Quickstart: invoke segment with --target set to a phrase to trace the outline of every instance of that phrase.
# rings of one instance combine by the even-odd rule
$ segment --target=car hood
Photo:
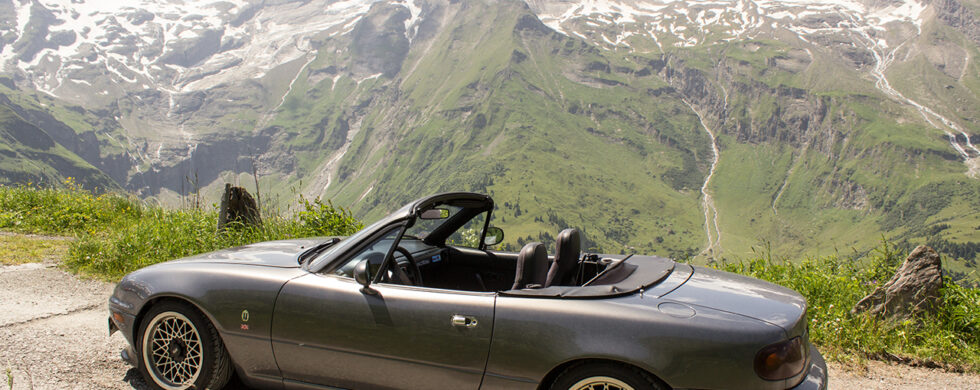
[[[193,262],[246,264],[277,267],[295,268],[300,266],[298,257],[301,253],[314,246],[325,241],[325,238],[307,238],[299,239],[263,242],[220,250],[175,260],[172,262],[179,263]]]
[[[779,326],[789,332],[794,332],[803,318],[807,308],[805,298],[793,290],[758,279],[704,267],[694,266],[694,271],[688,281],[669,293],[664,295],[664,299],[685,303],[694,306],[701,306],[754,318]]]

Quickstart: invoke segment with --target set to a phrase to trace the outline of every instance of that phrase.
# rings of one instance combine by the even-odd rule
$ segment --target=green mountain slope
[[[0,184],[35,184],[41,186],[63,186],[68,179],[86,189],[100,191],[119,189],[118,185],[108,176],[53,140],[46,132],[21,118],[9,107],[0,105]]]
[[[334,41],[301,75],[273,123],[296,133],[294,147],[309,149],[297,154],[306,191],[334,199],[370,219],[425,193],[454,190],[487,191],[500,200],[497,223],[507,229],[511,247],[533,240],[549,241],[564,226],[582,227],[594,246],[608,252],[649,251],[678,257],[731,258],[768,245],[778,253],[816,254],[869,249],[884,236],[888,240],[980,242],[975,226],[980,185],[964,173],[964,166],[945,138],[910,107],[898,103],[875,88],[874,81],[839,64],[834,52],[811,52],[780,41],[746,41],[644,54],[602,50],[546,28],[520,3],[486,4],[474,2],[447,8],[424,43],[413,42],[397,74],[353,79],[341,75],[346,66],[354,69],[357,58],[337,56],[337,48],[364,43]],[[708,252],[701,189],[713,160],[709,137],[697,115],[718,134],[720,156],[715,175],[705,188],[716,204],[718,229],[712,216],[708,223],[717,244]],[[373,23],[398,29],[402,14],[377,12]]]
[[[324,102],[350,104],[340,120],[328,117],[316,123],[346,123],[312,139],[329,150],[347,135],[340,131],[356,132],[342,157],[338,158],[326,195],[370,218],[424,194],[440,191],[465,190],[490,192],[499,199],[498,221],[508,229],[511,247],[533,240],[551,241],[560,227],[581,227],[595,247],[615,251],[664,251],[680,257],[696,254],[700,239],[698,192],[710,155],[706,134],[698,129],[697,118],[680,102],[657,91],[668,88],[649,61],[619,59],[613,65],[594,48],[545,28],[527,9],[515,3],[504,5],[469,3],[445,10],[449,25],[438,26],[430,40],[407,54],[400,80],[373,79],[356,84],[327,78],[311,86],[305,98],[287,98],[286,110],[273,123],[289,118],[307,118]],[[318,73],[319,59],[310,64],[310,73]],[[610,73],[611,66],[621,73]]]

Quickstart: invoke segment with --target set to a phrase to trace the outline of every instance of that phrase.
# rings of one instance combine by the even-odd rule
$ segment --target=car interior
[[[409,251],[419,270],[420,278],[413,276],[410,262],[401,251],[396,251],[394,257],[402,271],[412,280],[411,284],[434,288],[470,291],[494,292],[510,290],[535,289],[557,286],[576,286],[613,284],[626,278],[633,271],[627,266],[622,266],[625,259],[602,259],[594,254],[582,253],[580,249],[580,232],[575,229],[565,229],[560,233],[556,242],[555,255],[549,255],[544,244],[537,242],[527,243],[519,253],[485,250],[448,245],[443,247],[426,245],[423,241],[403,238],[399,245]],[[613,272],[616,268],[627,272]],[[395,277],[390,282],[400,283]],[[414,282],[421,279],[421,284]]]
[[[380,277],[380,282],[444,289],[485,292],[547,288],[553,286],[578,286],[612,284],[627,278],[635,266],[618,267],[625,259],[600,259],[597,255],[581,253],[581,233],[576,229],[564,229],[557,237],[553,255],[549,255],[544,244],[537,242],[526,243],[518,253],[488,250],[486,230],[493,229],[486,222],[487,210],[467,204],[437,204],[421,213],[415,224],[399,236],[400,229],[393,229],[349,259],[345,264],[334,269],[334,274],[351,277],[357,264],[367,260],[370,275],[376,275],[383,266],[387,268]],[[390,250],[397,267],[387,266],[383,259]],[[495,239],[502,240],[502,232]],[[616,272],[610,272],[616,268],[623,268]],[[478,243],[483,236],[484,244]],[[391,249],[394,242],[398,245]]]

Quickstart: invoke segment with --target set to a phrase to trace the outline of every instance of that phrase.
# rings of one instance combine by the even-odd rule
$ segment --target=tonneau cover
[[[632,294],[642,289],[647,289],[665,279],[674,269],[676,263],[670,259],[653,256],[630,256],[618,267],[611,271],[615,273],[629,273],[624,278],[606,278],[603,274],[589,285],[585,286],[553,286],[546,288],[533,288],[503,291],[499,294],[506,296],[521,296],[547,298],[602,298],[606,297]],[[614,259],[622,259],[626,257],[621,255],[602,256]],[[604,283],[603,279],[612,279]]]

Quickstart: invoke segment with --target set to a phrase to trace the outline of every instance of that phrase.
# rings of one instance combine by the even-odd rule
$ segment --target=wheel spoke
[[[157,315],[146,329],[146,335],[144,339],[145,356],[148,370],[156,383],[161,387],[168,389],[175,389],[194,384],[201,372],[203,359],[203,347],[200,336],[196,327],[185,315],[175,312],[166,312]]]
[[[570,387],[570,390],[635,390],[631,386],[619,379],[605,376],[593,376],[581,380],[577,382]]]

